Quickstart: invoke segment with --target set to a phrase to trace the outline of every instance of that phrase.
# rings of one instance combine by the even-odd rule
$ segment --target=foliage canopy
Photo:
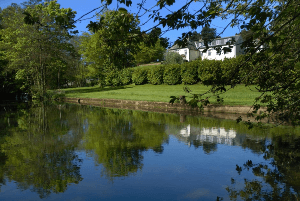
[[[74,28],[74,19],[76,12],[71,10],[70,8],[67,9],[61,8],[57,1],[52,1],[50,2],[45,2],[42,4],[33,5],[22,8],[18,6],[11,6],[3,10],[1,14],[3,20],[1,22],[2,28],[0,31],[0,35],[2,36],[2,40],[0,41],[2,58],[8,61],[8,65],[6,70],[14,70],[16,73],[16,79],[22,80],[23,84],[23,88],[29,88],[32,94],[36,93],[44,96],[47,88],[51,88],[51,75],[55,74],[59,76],[54,78],[58,83],[60,73],[67,69],[69,58],[76,57],[76,54],[74,48],[69,42],[72,37],[70,30]]]

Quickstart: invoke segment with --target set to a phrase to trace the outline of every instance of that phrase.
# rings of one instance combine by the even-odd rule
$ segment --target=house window
[[[211,50],[208,50],[208,56],[211,56]]]
[[[226,45],[227,42],[230,42],[230,38],[226,38],[225,40],[224,38],[224,44]]]
[[[216,45],[221,45],[221,40],[216,40]]]

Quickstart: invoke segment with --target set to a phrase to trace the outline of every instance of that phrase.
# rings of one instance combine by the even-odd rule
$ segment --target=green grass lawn
[[[183,91],[183,87],[188,86],[192,91],[192,93],[202,93],[206,92],[210,88],[205,86],[196,84],[197,85],[153,85],[149,84],[143,85],[129,85],[118,87],[107,87],[103,88],[95,87],[87,87],[77,88],[61,89],[66,92],[66,97],[87,98],[98,98],[113,99],[134,100],[143,101],[166,102],[170,102],[170,96],[189,95]],[[260,95],[260,93],[256,91],[254,86],[246,87],[242,85],[239,85],[234,88],[229,90],[225,93],[220,96],[224,98],[224,105],[252,105],[256,97]],[[216,98],[210,98],[211,103],[216,103]]]

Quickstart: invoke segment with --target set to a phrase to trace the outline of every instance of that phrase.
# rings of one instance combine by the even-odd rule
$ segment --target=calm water
[[[208,118],[125,110],[107,109],[96,107],[64,104],[47,106],[39,105],[30,106],[20,105],[12,107],[1,107],[0,118],[0,200],[132,200],[271,200],[298,200],[300,196],[300,130],[279,127],[265,130],[254,129],[250,130],[242,124],[237,124],[233,121],[212,119]]]

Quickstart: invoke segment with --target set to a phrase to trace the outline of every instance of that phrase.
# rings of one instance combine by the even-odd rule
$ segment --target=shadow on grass
[[[83,88],[78,89],[74,88],[67,90],[65,90],[66,95],[67,94],[78,93],[88,93],[109,91],[119,90],[120,89],[132,88],[134,87],[123,86],[120,86],[116,87],[108,87],[102,88],[98,87],[82,89]]]

